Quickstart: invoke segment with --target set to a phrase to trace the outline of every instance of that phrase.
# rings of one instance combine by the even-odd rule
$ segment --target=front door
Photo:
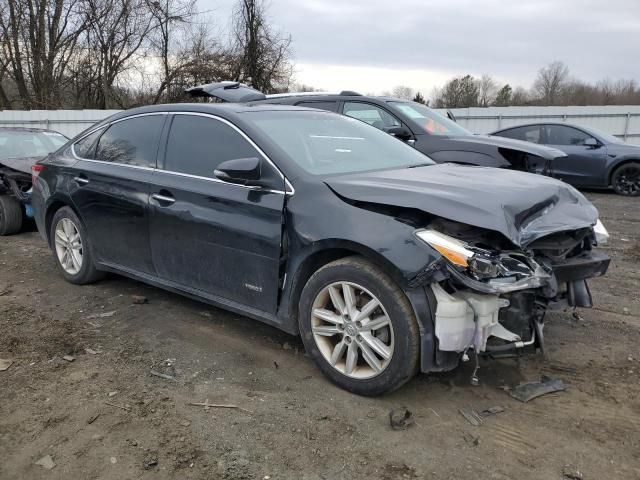
[[[90,244],[99,263],[115,266],[137,273],[152,274],[153,270],[149,245],[149,192],[161,133],[166,116],[162,114],[149,114],[124,119],[82,139],[73,146],[75,154],[80,160],[71,167],[70,195],[88,232]]]
[[[278,173],[273,190],[257,189],[224,182],[215,178],[214,169],[223,161],[239,158],[264,157],[246,137],[226,121],[208,115],[176,114],[172,117],[162,164],[156,173],[151,194],[151,219],[150,226],[152,258],[158,277],[223,303],[230,301],[254,308],[262,312],[275,313],[277,304],[284,201],[284,178]],[[266,168],[275,168],[266,163]]]
[[[607,156],[606,147],[598,142],[597,145],[585,145],[585,142],[594,137],[583,131],[572,127],[561,125],[548,124],[543,126],[543,138],[546,145],[564,151],[568,156],[554,159],[553,164],[553,176],[575,186],[599,186],[594,184],[594,178],[605,180],[605,173]]]

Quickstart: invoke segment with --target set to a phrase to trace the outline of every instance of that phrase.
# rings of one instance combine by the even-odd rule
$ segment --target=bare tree
[[[545,67],[541,68],[538,73],[532,89],[541,102],[546,105],[555,105],[560,99],[569,77],[569,69],[563,62],[555,61]]]
[[[86,16],[89,27],[86,39],[86,45],[91,55],[95,57],[98,74],[97,79],[99,86],[96,90],[97,97],[95,101],[99,108],[105,109],[112,105],[124,106],[114,87],[117,77],[126,70],[131,59],[140,53],[140,49],[143,44],[155,27],[154,18],[147,7],[146,0],[86,0],[87,4]]]
[[[475,79],[470,74],[466,76],[452,79],[447,82],[442,89],[438,91],[435,97],[435,106],[438,108],[474,107],[478,105],[479,88]]]
[[[485,74],[477,81],[478,91],[478,105],[482,107],[487,107],[495,101],[498,90],[497,83],[490,75]]]
[[[403,99],[408,100],[412,100],[415,94],[414,90],[411,87],[400,85],[393,88],[392,92],[392,96]]]
[[[3,4],[0,8],[0,32],[4,38],[3,47],[5,67],[9,66],[24,108],[54,108],[60,106],[61,94],[66,79],[67,67],[76,50],[78,39],[87,26],[79,10],[81,0],[3,0]]]
[[[273,30],[266,19],[266,9],[264,0],[239,0],[233,13],[233,46],[238,59],[234,77],[238,80],[250,83],[253,87],[266,93],[288,88],[293,72],[291,64],[289,60],[290,54],[291,37]]]

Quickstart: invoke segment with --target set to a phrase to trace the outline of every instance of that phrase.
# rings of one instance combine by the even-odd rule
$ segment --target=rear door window
[[[100,129],[86,136],[77,142],[72,146],[76,156],[85,159],[95,159],[95,149],[98,138],[103,133],[104,129]]]
[[[539,125],[535,125],[531,126],[527,126],[510,129],[497,134],[500,136],[513,139],[526,141],[534,143],[542,143],[541,131]]]
[[[381,130],[392,127],[398,127],[402,125],[398,119],[382,108],[372,104],[361,102],[345,102],[344,104],[343,111],[344,115],[360,120],[373,126]]]
[[[192,115],[175,115],[170,129],[166,151],[164,169],[170,171],[214,179],[214,171],[220,163],[233,159],[256,157],[260,156],[256,150],[240,133],[230,126],[214,118]]]
[[[320,109],[333,112],[337,112],[337,101],[304,101],[296,103],[296,106]]]
[[[98,141],[95,156],[96,160],[134,166],[138,166],[154,168],[156,164],[156,158],[161,132],[166,115],[144,115],[123,120],[113,124],[108,128]]]

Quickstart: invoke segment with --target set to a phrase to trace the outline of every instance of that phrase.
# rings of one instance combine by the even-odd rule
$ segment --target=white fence
[[[630,143],[640,144],[640,106],[574,106],[572,107],[500,107],[451,109],[458,122],[463,126],[475,133],[487,133],[506,127],[533,122],[560,121],[593,127],[616,136]],[[74,136],[98,121],[119,111],[120,110],[42,110],[20,111],[5,110],[0,112],[0,126],[17,126],[47,128],[58,131],[70,137]]]
[[[638,106],[578,106],[556,107],[507,107],[465,108],[451,109],[455,116],[458,123],[474,133],[489,133],[499,129],[523,124],[549,121],[570,123],[592,127],[616,136],[629,143],[640,144],[640,105]]]
[[[121,110],[31,110],[27,111],[11,110],[0,110],[0,127],[5,126],[34,127],[32,128],[45,128],[57,131],[69,137],[72,137],[104,118],[120,111]]]

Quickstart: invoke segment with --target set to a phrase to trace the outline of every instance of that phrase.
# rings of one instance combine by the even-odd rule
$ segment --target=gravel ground
[[[299,340],[260,323],[117,276],[83,288],[63,282],[41,237],[34,231],[0,239],[0,358],[14,361],[0,376],[0,479],[127,479],[131,478],[232,479],[338,479],[342,478],[509,479],[640,479],[640,200],[589,192],[613,238],[607,249],[613,260],[607,276],[591,282],[596,308],[580,311],[577,319],[570,311],[549,315],[547,329],[548,360],[535,355],[514,360],[485,361],[480,371],[481,386],[469,385],[470,364],[448,374],[419,376],[397,392],[381,398],[361,398],[340,390],[324,379],[306,355]],[[570,388],[523,404],[510,397],[501,387],[539,378],[544,373],[564,380]],[[405,406],[415,415],[415,424],[403,432],[389,427],[389,410]],[[483,425],[473,426],[458,412],[463,408],[481,409],[502,405],[506,411],[484,419]],[[235,404],[239,409],[207,408],[192,403]],[[149,303],[136,304],[132,295],[145,296]]]

